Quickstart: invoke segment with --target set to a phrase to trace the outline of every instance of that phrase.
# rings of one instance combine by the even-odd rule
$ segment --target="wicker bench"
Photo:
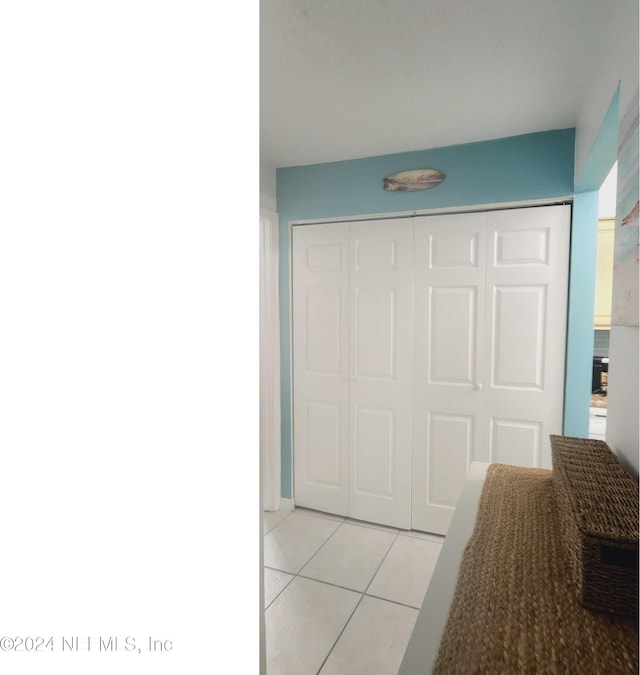
[[[556,449],[554,471],[495,464],[488,467],[486,477],[470,477],[466,483],[402,663],[399,675],[457,675],[532,672],[638,673],[637,571],[633,572],[637,555],[638,527],[638,482],[628,474],[604,443],[556,436],[552,439]],[[621,518],[611,513],[619,511],[628,514]],[[622,578],[632,580],[623,589]]]

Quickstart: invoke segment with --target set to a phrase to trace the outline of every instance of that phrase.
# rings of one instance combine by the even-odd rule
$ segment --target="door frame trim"
[[[572,205],[574,200],[573,194],[565,197],[551,200],[547,199],[470,205],[458,207],[446,207],[408,211],[391,212],[374,214],[366,214],[315,219],[296,219],[289,221],[289,236],[291,236],[291,229],[296,226],[359,221],[366,220],[386,220],[434,215],[448,215],[474,212],[478,212],[560,205]]]

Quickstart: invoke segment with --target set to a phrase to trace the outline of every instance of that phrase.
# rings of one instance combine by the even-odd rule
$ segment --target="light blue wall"
[[[407,153],[307,166],[278,169],[276,189],[278,211],[284,224],[289,220],[372,214],[456,206],[538,199],[570,195],[574,192],[573,175],[568,172],[573,169],[574,129],[567,129]],[[435,189],[410,193],[388,192],[382,189],[382,178],[396,172],[419,168],[437,168],[445,173],[446,180]]]
[[[570,301],[568,319],[568,346],[566,364],[564,426],[565,435],[583,437],[589,437],[589,413],[593,351],[593,336],[598,218],[598,191],[617,158],[619,105],[620,93],[619,85],[613,96],[581,175],[577,180],[573,211],[573,227],[570,266]]]
[[[310,166],[277,169],[277,205],[280,218],[280,273],[282,460],[282,497],[292,497],[292,453],[291,430],[289,238],[289,222],[301,220],[397,212],[566,197],[574,193],[574,128],[435,149]],[[386,192],[382,188],[382,178],[394,172],[417,168],[435,168],[445,172],[446,180],[435,189],[411,193]],[[566,390],[567,408],[572,411],[580,406],[581,396],[576,396],[573,385]],[[581,223],[574,223],[571,243],[579,249],[582,235]],[[583,281],[588,275],[580,273],[582,262],[577,258],[572,266],[572,274]],[[569,301],[571,310],[581,290],[574,283]],[[570,359],[574,349],[583,350],[583,345],[569,342],[568,349]],[[579,308],[573,322],[578,326],[585,320]],[[585,359],[575,359],[577,365]],[[574,330],[573,339],[579,340]],[[591,334],[588,341],[593,346]],[[592,305],[590,319],[592,329]]]
[[[592,377],[595,287],[598,220],[598,190],[575,194],[572,215],[572,232],[570,262],[568,324],[567,329],[567,349],[565,369],[564,435],[587,438],[589,434],[589,413]]]

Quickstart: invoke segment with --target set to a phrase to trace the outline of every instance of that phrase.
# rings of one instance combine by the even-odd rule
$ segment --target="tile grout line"
[[[398,601],[371,594],[365,593],[364,595],[368,597],[376,599],[393,604],[419,612],[421,608]]]
[[[428,587],[431,581],[431,577],[429,580],[429,583],[420,603],[420,607],[416,607],[412,605],[410,605],[397,601],[392,600],[368,593],[369,587],[373,581],[373,577],[365,592],[365,594],[371,597],[386,601],[416,610],[419,612],[424,601]],[[440,546],[440,550],[438,553],[438,559],[442,550],[442,546],[444,542],[435,542],[429,539],[425,539],[421,537],[413,537],[413,539],[425,541],[438,544]],[[400,532],[398,536],[402,535],[404,533]],[[410,537],[412,535],[405,535]],[[387,557],[385,554],[385,559]],[[395,544],[395,539],[394,542]],[[388,551],[387,554],[388,556]],[[437,563],[437,558],[436,561]],[[376,573],[377,575],[377,570]],[[433,575],[433,570],[432,573]],[[375,579],[375,574],[374,577]]]
[[[290,511],[277,523],[266,532],[263,532],[263,539],[271,532],[281,525],[294,511]],[[263,514],[263,518],[264,520],[264,516]]]
[[[405,603],[375,595],[368,592],[371,585],[380,569],[384,563],[391,549],[399,537],[406,533],[399,531],[380,564],[376,570],[365,590],[363,595],[392,603],[419,611],[421,607],[416,607]],[[428,539],[424,539],[421,537],[414,537],[412,538],[425,541],[429,541],[432,543],[438,543]],[[404,535],[410,537],[412,535]]]
[[[287,582],[284,586],[271,600],[268,605],[265,605],[264,610],[265,612],[285,590],[295,578],[298,575],[291,575],[291,573],[281,570],[263,565],[263,576],[265,569],[269,569],[277,572],[281,572],[293,576]]]
[[[356,593],[404,607],[416,610],[420,609],[409,604],[372,594],[365,591],[355,589],[301,574],[302,573],[295,574],[276,568],[265,566],[266,569],[286,574],[292,577],[268,605],[270,606],[273,602],[285,589],[293,580],[296,577],[322,584],[348,591],[354,593]]]
[[[320,675],[323,668],[343,634],[361,603],[365,593],[361,593],[360,598],[357,603],[353,610],[349,616],[342,629],[325,657],[315,675]]]
[[[316,515],[310,517],[323,518],[335,522],[339,522],[338,526],[318,548],[296,573],[275,567],[263,564],[263,569],[270,569],[277,572],[281,572],[293,576],[264,609],[268,609],[282,592],[288,587],[293,580],[297,577],[326,584],[340,589],[358,593],[406,607],[416,609],[411,605],[374,595],[368,593],[368,590],[375,577],[386,559],[391,549],[400,535],[412,536],[404,531],[393,528],[383,529],[372,524],[368,524],[363,521],[355,521],[344,518],[340,521],[335,518],[325,518],[321,512],[312,512]],[[301,574],[304,569],[326,544],[344,524],[362,527],[382,532],[386,532],[394,535],[394,538],[378,566],[372,576],[364,591],[360,591],[355,589],[325,581]],[[274,530],[292,514],[296,512],[295,508],[269,531],[270,532]],[[298,511],[303,515],[310,515],[306,510]],[[422,537],[413,537],[416,538],[426,540]],[[434,540],[426,539],[429,542]],[[262,536],[267,536],[267,532]]]
[[[265,565],[265,569],[283,573],[292,577],[265,608],[265,611],[296,577],[348,591],[354,593],[358,593],[369,597],[419,611],[419,607],[396,600],[367,592],[371,582],[368,583],[367,589],[363,591],[301,574],[301,573],[294,574],[290,572]],[[374,573],[374,577],[379,569]]]
[[[381,561],[372,575],[370,580],[364,592],[357,591],[341,586],[302,575],[301,572],[335,534],[346,521],[343,519],[335,529],[302,566],[298,572],[293,575],[289,581],[272,600],[265,609],[265,612],[293,581],[296,577],[316,582],[321,583],[352,592],[360,593],[360,597],[354,608],[336,639],[323,660],[317,672],[319,674],[339,641],[365,596],[367,590],[387,557],[389,552],[399,537],[401,531],[390,532],[394,537]],[[274,568],[269,568],[289,574],[292,573]],[[377,528],[368,528],[371,529],[378,529],[378,531],[384,531]],[[280,522],[283,522],[289,516],[287,516]],[[354,523],[350,523],[357,527],[358,525]],[[263,565],[263,569],[268,566]],[[368,596],[372,598],[377,596]],[[381,597],[377,599],[384,600]],[[402,603],[393,603],[397,605]]]
[[[288,571],[266,565],[263,562],[262,566],[263,582],[264,585],[264,573],[265,569],[270,569],[277,572],[281,572],[292,576],[285,585],[272,599],[269,604],[264,606],[264,612],[268,611],[267,610],[284,591],[290,584],[294,580],[297,575]],[[267,532],[263,533],[263,544],[264,542],[264,538],[271,532],[281,525],[291,515],[296,512],[295,508],[290,511],[273,527]]]
[[[376,524],[344,518],[340,520],[336,517],[329,518],[322,515],[322,512],[316,512],[312,512],[317,515],[310,516],[339,523],[338,527],[334,530],[305,563],[301,566],[300,571],[306,566],[343,524],[351,525],[388,533],[394,535],[394,539],[383,559],[383,562],[398,537],[402,535],[435,543],[442,545],[444,542],[444,537],[427,533],[418,532],[418,534],[412,534],[412,530],[407,531],[384,526],[377,526]],[[296,508],[287,514],[286,516],[267,532],[263,533],[263,539],[274,530],[280,526],[290,515],[296,513]],[[298,574],[282,569],[263,564],[264,567],[296,576]],[[298,512],[302,515],[311,515],[306,511],[302,509]],[[380,564],[373,575],[377,574],[382,563]]]
[[[325,518],[320,512],[312,514],[301,512],[301,514],[324,519],[339,523],[333,532],[325,539],[311,556],[301,567],[298,572],[293,573],[268,566],[263,564],[263,569],[270,569],[292,575],[292,577],[265,608],[265,612],[297,577],[335,587],[351,592],[359,593],[360,597],[358,601],[339,634],[323,660],[316,674],[319,675],[349,624],[365,596],[411,609],[415,611],[420,611],[416,607],[368,593],[369,589],[380,569],[388,557],[389,553],[401,534],[407,534],[403,531],[395,528],[383,528],[364,522],[354,521],[344,518],[340,520],[333,518]],[[393,539],[386,552],[373,574],[364,591],[359,591],[349,588],[303,575],[302,571],[345,523],[350,525],[363,527],[389,533],[394,535]],[[295,508],[268,532],[273,531],[292,514],[296,512]],[[418,536],[413,538],[429,541],[434,540]],[[409,533],[405,536],[412,537]]]
[[[341,521],[338,526],[331,533],[320,545],[307,561],[303,564],[295,575],[298,576],[303,569],[304,569],[326,544],[335,534],[340,528],[344,524]]]
[[[318,548],[306,562],[301,567],[298,572],[294,573],[276,568],[263,564],[263,576],[266,568],[292,575],[292,577],[270,602],[268,606],[265,606],[264,611],[266,611],[284,591],[291,583],[296,578],[299,576],[302,578],[318,581],[319,580],[311,579],[300,575],[300,573],[313,558],[324,546],[327,542],[337,531],[343,523],[326,517],[325,520],[329,520],[333,522],[340,522],[337,528],[322,542]],[[295,509],[275,526],[271,531],[277,527],[293,513],[295,513]],[[348,591],[353,589],[344,589]]]
[[[346,622],[322,663],[316,675],[320,675],[320,674],[326,663],[353,617],[365,596],[368,589],[387,557],[389,552],[395,543],[400,533],[396,532],[395,536],[388,549],[372,576],[364,592],[361,593],[361,596],[353,611]],[[344,589],[348,591],[353,589]]]
[[[395,537],[384,556],[382,560],[376,569],[369,582],[364,592],[366,594],[374,580],[380,569],[386,560],[389,553],[400,536],[400,532],[398,532]]]
[[[277,598],[290,584],[296,577],[314,581],[336,587],[348,591],[364,594],[365,592],[342,586],[321,580],[301,574],[304,569],[320,551],[329,540],[331,538],[335,535],[342,525],[347,524],[358,526],[366,527],[366,525],[361,525],[345,520],[339,521],[332,518],[325,518],[325,520],[330,520],[334,522],[339,522],[338,526],[317,549],[309,559],[305,562],[297,573],[294,573],[289,571],[263,564],[263,574],[265,569],[269,569],[291,575],[292,577],[264,609],[266,611]],[[389,548],[395,543],[397,537],[400,533],[399,531],[391,532],[374,527],[370,527],[366,529],[373,529],[395,535],[393,540]],[[382,561],[375,571],[371,579],[373,580],[386,556],[388,554],[388,550]],[[290,514],[287,514],[272,530],[279,526]],[[321,518],[324,516],[318,515],[317,517]],[[295,513],[294,509],[291,513]],[[371,580],[368,585],[370,585]]]
[[[322,582],[321,580],[315,579],[311,577],[307,577],[300,574],[304,569],[311,561],[320,551],[329,540],[335,535],[342,525],[347,524],[358,526],[353,523],[343,520],[339,525],[319,547],[313,554],[302,566],[298,572],[294,576],[299,576],[316,581],[320,581],[323,583],[328,583],[337,587],[342,588],[356,592],[361,592],[359,591],[354,591],[354,589],[350,589],[345,587],[338,586],[337,584],[332,584],[329,582]],[[368,588],[371,582],[379,570],[382,564],[386,558],[391,548],[397,539],[400,534],[400,531],[396,531],[395,533],[389,531],[389,534],[394,534],[394,538],[390,545],[381,562],[376,569],[367,587]],[[375,528],[368,528],[371,529],[377,529]],[[385,531],[383,530],[377,530],[380,531]]]
[[[356,593],[364,594],[364,591],[351,588],[334,583],[314,578],[315,577],[306,576],[302,574],[298,574],[297,576],[303,579],[312,581],[351,592]]]

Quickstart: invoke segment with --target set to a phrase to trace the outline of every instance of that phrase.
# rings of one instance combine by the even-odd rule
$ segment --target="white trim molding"
[[[295,507],[294,499],[286,498],[281,497],[280,502],[280,510],[283,511],[292,511],[296,508]]]
[[[279,278],[279,227],[277,214],[262,208],[260,214],[260,417],[260,456],[263,510],[276,511],[280,508],[281,486],[281,448],[280,367]]]
[[[481,204],[451,207],[445,207],[407,211],[353,215],[355,216],[332,217],[313,219],[294,219],[289,222],[289,226],[321,224],[325,223],[350,222],[365,220],[381,220],[433,215],[446,215],[471,212],[494,211],[498,210],[567,204],[573,204],[573,194],[568,196],[551,199],[530,200],[510,202]]]

